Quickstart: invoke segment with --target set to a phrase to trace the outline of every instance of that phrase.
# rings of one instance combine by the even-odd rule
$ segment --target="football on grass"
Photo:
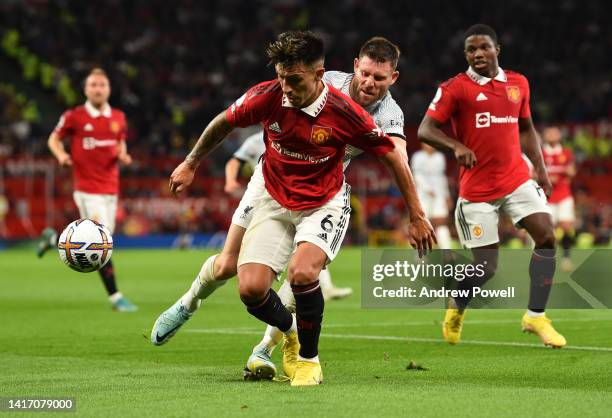
[[[91,219],[79,219],[69,224],[63,231],[60,236],[57,244],[60,257],[64,263],[74,270],[80,272],[92,272],[100,269],[108,262],[112,254],[113,248],[113,242],[111,234],[105,226]]]

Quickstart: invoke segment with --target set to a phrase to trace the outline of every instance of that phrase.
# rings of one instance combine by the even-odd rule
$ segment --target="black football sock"
[[[262,300],[252,304],[242,301],[246,306],[249,313],[264,322],[279,329],[283,332],[289,331],[293,322],[293,318],[289,310],[285,307],[277,294],[274,290],[270,289],[267,295]]]
[[[318,280],[314,282],[306,285],[291,285],[296,303],[296,314],[298,334],[300,345],[299,355],[303,358],[315,358],[318,354],[318,344],[323,316],[324,306],[324,298]]]
[[[106,290],[109,296],[114,294],[118,291],[117,289],[113,266],[112,261],[109,260],[104,267],[102,267],[99,271],[100,276]]]
[[[572,234],[570,232],[564,231],[561,241],[561,243],[563,250],[563,256],[567,258],[571,257],[570,256],[570,250],[573,244],[574,238]]]
[[[540,249],[534,249],[531,259],[529,269],[531,283],[528,309],[534,312],[544,312],[545,308],[550,292],[556,267],[555,249]]]

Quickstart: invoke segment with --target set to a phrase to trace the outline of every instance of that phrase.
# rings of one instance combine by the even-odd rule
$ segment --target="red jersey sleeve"
[[[270,93],[279,90],[279,86],[278,81],[274,80],[258,84],[251,88],[233,103],[230,107],[226,109],[226,117],[230,124],[239,127],[247,127],[258,123],[264,120],[270,108],[270,102],[272,98],[277,96]]]
[[[457,101],[458,93],[453,86],[457,86],[459,84],[446,82],[439,86],[433,99],[428,108],[426,114],[441,123],[447,122],[454,114],[457,108]]]
[[[121,141],[126,141],[127,139],[128,133],[128,129],[126,117],[124,113],[122,111],[121,116],[121,130],[119,134],[118,140]]]
[[[527,79],[523,77],[524,82],[523,85],[524,93],[522,96],[522,100],[521,107],[519,115],[520,118],[527,118],[531,117],[530,104],[530,89],[529,84]]]
[[[56,133],[61,139],[72,135],[74,131],[74,114],[73,110],[68,110],[63,113],[54,129],[54,133]]]

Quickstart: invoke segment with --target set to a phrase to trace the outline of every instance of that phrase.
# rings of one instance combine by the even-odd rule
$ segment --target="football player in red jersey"
[[[543,134],[544,145],[542,149],[545,163],[549,174],[553,189],[548,201],[552,211],[553,222],[561,230],[562,236],[560,242],[563,248],[563,255],[561,266],[564,271],[571,271],[573,267],[570,256],[570,249],[573,243],[575,234],[574,227],[575,217],[574,204],[574,200],[571,189],[571,180],[576,174],[576,169],[574,160],[574,156],[571,150],[561,145],[562,133],[558,126],[550,126],[544,129]]]
[[[530,93],[528,81],[522,74],[500,68],[498,64],[500,49],[495,31],[487,25],[477,24],[467,30],[464,38],[465,56],[469,69],[441,84],[418,130],[418,138],[436,147],[452,151],[460,164],[460,188],[455,217],[459,237],[464,247],[471,248],[474,256],[474,263],[487,265],[486,274],[480,278],[475,277],[461,281],[458,288],[472,292],[473,287],[480,287],[496,272],[499,242],[498,231],[499,210],[507,213],[515,225],[525,228],[536,244],[529,267],[531,283],[528,309],[522,319],[522,329],[537,334],[547,346],[563,347],[567,341],[553,327],[544,312],[555,270],[555,238],[550,209],[547,205],[546,196],[550,195],[551,187],[541,153],[540,142],[531,117],[529,101]],[[443,334],[448,343],[459,343],[465,310],[471,298],[450,299],[443,326]],[[531,179],[527,165],[521,155],[522,149],[533,164],[537,182]],[[448,135],[440,128],[450,120],[454,136]]]
[[[74,185],[73,197],[81,217],[95,220],[106,226],[110,232],[114,232],[119,186],[119,164],[130,165],[132,160],[127,151],[126,140],[127,129],[125,116],[123,112],[110,106],[108,102],[111,91],[109,79],[102,69],[94,68],[85,80],[84,92],[87,99],[85,104],[65,111],[48,140],[48,147],[61,166],[72,166]],[[136,311],[137,307],[128,301],[117,288],[113,265],[111,259],[99,272],[112,306],[114,310],[124,312]],[[46,250],[55,245],[56,232],[48,228],[44,232],[38,247],[38,255],[42,256]],[[70,154],[65,150],[62,140],[70,137]]]
[[[347,96],[323,82],[323,41],[309,32],[286,32],[267,48],[267,53],[277,72],[277,79],[259,84],[250,89],[229,108],[215,117],[205,130],[192,151],[171,175],[170,184],[172,192],[179,193],[190,185],[199,162],[236,127],[245,127],[258,123],[262,124],[266,146],[262,169],[266,188],[245,234],[238,262],[238,272],[240,297],[252,315],[284,332],[287,340],[299,341],[299,350],[286,370],[293,386],[317,385],[322,381],[322,373],[318,358],[318,343],[323,313],[323,297],[317,280],[320,270],[336,256],[347,228],[350,209],[348,203],[350,189],[343,180],[342,163],[346,144],[354,145],[376,155],[393,173],[408,207],[411,224],[410,243],[422,253],[430,249],[435,241],[435,235],[420,206],[407,162],[388,136],[380,131],[369,114]],[[296,302],[296,321],[271,287],[273,281],[286,266]]]

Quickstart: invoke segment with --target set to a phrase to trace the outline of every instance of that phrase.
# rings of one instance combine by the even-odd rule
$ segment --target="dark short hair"
[[[497,35],[494,29],[488,25],[479,23],[471,26],[472,27],[468,28],[464,34],[464,41],[469,37],[473,35],[487,35],[493,40],[495,44],[498,44],[498,40]]]
[[[359,58],[366,56],[378,63],[390,62],[393,69],[395,70],[401,53],[399,47],[387,39],[386,38],[377,36],[369,39],[362,46],[359,52]]]
[[[266,54],[269,59],[271,64],[280,64],[284,67],[288,67],[300,63],[307,65],[311,65],[319,61],[324,60],[324,45],[323,40],[312,32],[308,31],[287,31],[279,35],[277,40],[269,45],[266,50]]]

